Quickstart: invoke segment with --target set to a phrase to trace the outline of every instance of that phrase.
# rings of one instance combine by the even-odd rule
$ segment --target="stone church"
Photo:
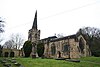
[[[36,53],[37,49],[37,45],[35,45],[39,42],[37,41],[42,41],[40,42],[44,43],[44,54],[43,55],[48,58],[77,58],[91,56],[91,52],[89,48],[89,45],[88,45],[86,40],[85,39],[82,35],[78,35],[76,34],[72,35],[59,38],[58,38],[55,36],[48,37],[43,39],[40,39],[40,30],[38,30],[37,25],[37,11],[36,11],[33,24],[32,29],[29,30],[28,35],[28,40],[30,40],[33,44],[32,51],[31,55],[36,56],[37,56],[37,51]]]

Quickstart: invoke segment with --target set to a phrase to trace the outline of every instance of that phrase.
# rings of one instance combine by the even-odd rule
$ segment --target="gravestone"
[[[16,63],[16,60],[11,60],[12,63]]]
[[[11,67],[11,64],[9,63],[4,63],[3,66],[10,67]]]
[[[80,62],[80,60],[74,59],[66,59],[66,61],[73,62]]]
[[[14,65],[19,66],[21,66],[21,64],[16,62],[15,64],[14,62]]]
[[[65,60],[67,58],[57,58],[54,60]]]
[[[2,60],[1,63],[6,63],[7,61],[6,60]]]
[[[12,58],[11,61],[12,63],[16,63],[16,59],[14,58]]]

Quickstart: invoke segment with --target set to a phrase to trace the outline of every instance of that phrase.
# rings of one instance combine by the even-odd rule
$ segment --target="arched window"
[[[80,38],[79,43],[79,45],[81,53],[84,53],[84,50],[83,52],[84,48],[84,42],[82,38]]]
[[[56,51],[56,47],[55,44],[52,44],[51,47],[51,54],[54,55],[55,55]]]
[[[67,52],[68,51],[69,45],[64,45],[63,48],[63,52]]]
[[[35,35],[35,38],[37,38],[37,32]]]

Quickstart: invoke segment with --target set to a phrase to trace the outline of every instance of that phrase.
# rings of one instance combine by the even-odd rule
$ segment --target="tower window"
[[[35,34],[35,38],[37,38],[37,34]]]

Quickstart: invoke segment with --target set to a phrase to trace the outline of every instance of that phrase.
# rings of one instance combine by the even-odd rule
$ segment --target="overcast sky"
[[[76,33],[79,29],[85,26],[85,27],[87,26],[100,28],[100,1],[98,0],[0,0],[0,17],[3,17],[6,23],[5,32],[6,38],[7,38],[13,33],[18,33],[22,34],[25,38],[25,40],[27,40],[28,34],[28,30],[31,29],[33,23],[35,11],[37,10],[38,25],[38,29],[42,30],[41,31],[41,38],[45,38],[49,36],[53,36],[55,34],[60,34],[58,33],[68,36],[66,35],[71,35]]]

